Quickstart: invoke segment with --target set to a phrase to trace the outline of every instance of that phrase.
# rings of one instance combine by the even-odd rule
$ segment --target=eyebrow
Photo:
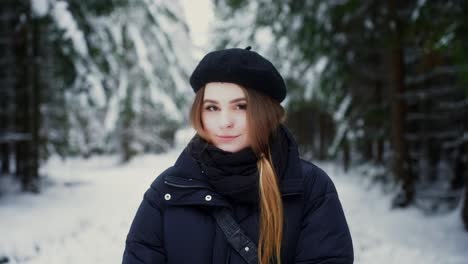
[[[241,101],[246,101],[246,98],[244,97],[240,98],[237,98],[230,101],[229,103],[235,103]],[[210,99],[206,99],[205,98],[204,103],[213,103],[217,104],[218,102],[215,100]]]

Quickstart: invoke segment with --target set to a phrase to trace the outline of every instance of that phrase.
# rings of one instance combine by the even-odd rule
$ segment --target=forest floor
[[[143,194],[155,177],[177,158],[179,152],[175,150],[161,155],[147,155],[139,157],[124,165],[119,165],[115,156],[99,157],[88,160],[80,159],[69,159],[65,161],[55,158],[50,160],[42,169],[43,174],[48,175],[43,183],[41,194],[23,194],[11,189],[0,197],[0,263],[17,264],[28,264],[121,263],[124,241],[130,225]],[[353,238],[355,254],[355,263],[371,263],[392,264],[417,263],[458,264],[467,263],[468,255],[468,233],[464,231],[460,216],[460,205],[456,210],[444,215],[427,216],[415,208],[390,210],[391,195],[383,193],[378,187],[368,184],[354,172],[345,173],[335,165],[330,163],[318,163],[330,175],[337,188]]]

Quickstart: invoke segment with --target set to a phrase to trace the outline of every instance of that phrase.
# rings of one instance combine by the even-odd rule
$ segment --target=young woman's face
[[[204,129],[212,143],[217,147],[225,151],[232,152],[236,152],[250,145],[248,130],[247,115],[246,108],[248,107],[246,98],[244,93],[240,86],[232,83],[211,82],[206,84],[204,92],[204,96],[202,116],[202,121]]]

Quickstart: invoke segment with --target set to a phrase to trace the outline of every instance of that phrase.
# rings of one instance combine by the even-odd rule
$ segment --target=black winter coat
[[[232,209],[234,217],[247,234],[254,242],[258,244],[259,216],[258,206],[239,204],[230,204],[221,196],[212,190],[198,164],[185,150],[174,165],[157,177],[146,192],[128,233],[122,264],[156,264],[160,263],[179,264],[189,263],[194,264],[224,263],[239,264],[245,263],[238,253],[231,248],[209,211],[216,207],[227,207]],[[328,175],[316,165],[300,159],[292,136],[288,133],[291,142],[286,172],[280,186],[284,209],[284,225],[281,260],[283,264],[294,263],[309,263],[324,264],[353,263],[353,249],[351,237],[335,187]]]

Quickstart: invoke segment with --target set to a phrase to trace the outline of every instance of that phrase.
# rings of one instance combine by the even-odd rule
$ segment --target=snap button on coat
[[[165,199],[166,200],[170,200],[171,199],[171,195],[167,193],[167,195],[166,193],[164,197]]]
[[[206,195],[205,198],[206,201],[211,201],[212,200],[212,196],[210,195]]]

